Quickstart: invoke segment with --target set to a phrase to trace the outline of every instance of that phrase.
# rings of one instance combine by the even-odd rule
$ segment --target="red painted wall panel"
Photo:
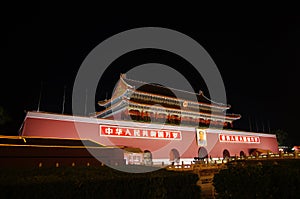
[[[193,158],[198,156],[198,151],[199,147],[196,141],[196,133],[191,131],[181,131],[182,135],[182,140],[160,140],[136,138],[106,137],[100,135],[100,124],[83,122],[66,121],[49,119],[33,118],[27,117],[24,126],[22,133],[23,136],[52,137],[59,138],[89,139],[104,145],[114,145],[134,147],[139,148],[142,150],[148,150],[152,152],[153,158],[161,158],[168,159],[171,149],[175,148],[179,151],[181,158]],[[240,151],[244,151],[245,155],[249,155],[249,150],[253,148],[257,148],[270,150],[274,152],[278,152],[278,148],[276,138],[272,137],[266,137],[260,136],[261,142],[258,144],[250,143],[252,144],[244,143],[231,143],[219,142],[218,137],[218,133],[210,133],[208,130],[207,135],[207,146],[205,146],[208,152],[208,156],[223,158],[223,150],[227,149],[230,153],[231,156],[238,155],[239,157]]]

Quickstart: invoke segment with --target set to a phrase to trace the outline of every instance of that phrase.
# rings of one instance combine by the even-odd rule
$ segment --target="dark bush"
[[[279,198],[299,198],[300,194],[300,169],[299,165],[300,161],[294,160],[289,160],[285,161],[280,161],[276,162],[272,161],[263,163],[254,161],[250,164],[243,162],[238,162],[235,164],[229,165],[227,169],[222,170],[214,176],[213,182],[217,193],[218,193],[217,198],[225,199],[230,198],[234,199],[237,198],[249,199],[256,198],[254,199]]]
[[[93,168],[88,167],[84,168],[50,168],[15,170],[4,170],[0,171],[0,198],[87,198],[199,198],[200,194],[200,189],[196,184],[198,177],[197,175],[189,172],[173,172],[162,169],[154,172],[136,174],[120,172],[104,166],[103,167]]]

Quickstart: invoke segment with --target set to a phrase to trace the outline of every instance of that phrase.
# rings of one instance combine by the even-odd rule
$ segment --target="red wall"
[[[27,117],[25,121],[24,127],[22,132],[23,136],[51,137],[60,138],[90,139],[104,145],[115,145],[128,146],[140,148],[143,150],[147,150],[151,151],[154,159],[164,158],[165,159],[169,158],[170,151],[174,148],[179,151],[181,158],[193,158],[198,156],[198,151],[199,147],[196,142],[195,136],[195,132],[182,131],[182,140],[158,140],[148,139],[132,138],[106,137],[100,136],[99,124],[57,120],[32,118]],[[218,141],[218,133],[211,133],[207,132],[207,144],[206,148],[209,156],[223,158],[223,150],[226,149],[229,151],[231,156],[238,155],[239,157],[240,151],[244,151],[246,155],[249,155],[249,150],[252,148],[268,149],[274,152],[278,152],[278,148],[276,138],[272,137],[260,137],[261,142],[258,144],[232,143],[223,143]]]
[[[275,153],[279,152],[278,151],[278,146],[276,138],[270,137],[266,137],[260,136],[260,143],[233,143],[219,142],[218,139],[218,134],[211,134],[207,134],[208,145],[212,148],[209,153],[212,157],[218,157],[222,158],[223,156],[223,152],[225,149],[229,151],[231,157],[232,156],[236,156],[234,155],[240,156],[240,152],[243,151],[246,155],[250,155],[249,152],[250,149],[254,149],[256,148],[268,150],[272,151]]]

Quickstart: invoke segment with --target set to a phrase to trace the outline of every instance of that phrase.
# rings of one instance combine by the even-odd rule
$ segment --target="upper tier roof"
[[[230,105],[214,102],[203,95],[202,91],[200,94],[181,90],[167,87],[152,83],[147,83],[145,82],[128,79],[124,76],[126,75],[121,75],[120,77],[120,81],[118,85],[119,90],[123,90],[121,91],[115,91],[119,94],[114,94],[114,95],[111,100],[104,101],[100,101],[98,105],[104,106],[108,105],[114,100],[119,97],[121,93],[127,89],[129,89],[133,91],[134,92],[148,93],[150,95],[155,95],[159,97],[167,97],[179,100],[183,100],[190,101],[195,103],[199,103],[200,105],[211,106],[222,109],[229,109]]]

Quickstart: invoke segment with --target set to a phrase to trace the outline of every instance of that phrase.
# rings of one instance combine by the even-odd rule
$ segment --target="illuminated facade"
[[[127,163],[136,163],[141,162],[146,164],[157,163],[185,162],[190,163],[195,157],[204,158],[208,157],[217,158],[221,158],[233,156],[246,156],[258,149],[275,153],[279,152],[276,137],[277,136],[271,134],[257,133],[232,130],[233,121],[239,119],[241,115],[233,114],[224,114],[231,106],[213,102],[205,97],[203,93],[197,94],[168,88],[152,84],[148,84],[127,79],[124,75],[121,75],[120,80],[111,99],[99,102],[103,109],[92,117],[85,117],[57,114],[37,112],[28,112],[26,116],[22,132],[22,136],[53,137],[79,139],[88,139],[106,146],[117,146],[124,149],[128,148],[135,149],[140,149],[136,151],[124,150]],[[144,152],[142,157],[138,151]],[[195,101],[191,96],[196,96]]]
[[[168,88],[155,84],[151,84],[128,79],[127,79],[125,75],[121,75],[119,82],[111,99],[109,100],[100,101],[98,104],[106,109],[96,114],[97,118],[105,118],[121,120],[131,120],[144,122],[161,123],[166,123],[172,125],[177,125],[181,124],[191,126],[195,126],[206,127],[210,126],[222,128],[233,128],[233,121],[238,119],[242,116],[235,114],[224,114],[231,107],[228,105],[217,103],[210,100],[201,92],[198,94],[184,91],[176,89]]]

